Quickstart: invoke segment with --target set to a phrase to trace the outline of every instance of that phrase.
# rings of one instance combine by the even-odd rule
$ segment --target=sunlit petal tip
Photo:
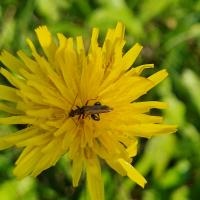
[[[139,43],[137,43],[134,45],[136,49],[141,50],[143,47],[144,46]]]
[[[165,102],[159,102],[162,103],[162,106],[160,106],[160,109],[168,109],[169,108],[169,104]]]
[[[168,125],[169,127],[168,126],[169,130],[169,133],[173,133],[177,132],[178,128],[178,126],[176,125]]]
[[[118,34],[121,34],[123,36],[125,31],[125,27],[123,23],[122,22],[118,22],[116,26],[116,31],[120,33]]]
[[[47,27],[48,26],[41,26],[37,28],[36,27],[35,31],[40,43],[43,45],[49,45],[51,41],[51,35]]]
[[[168,74],[167,70],[163,69],[164,70],[161,70],[157,72],[149,77],[147,78],[150,80],[155,84],[153,85],[156,85],[166,78],[168,75]]]
[[[118,161],[125,170],[126,170],[127,174],[128,177],[139,185],[144,188],[144,187],[147,182],[145,178],[129,163],[127,162],[123,159],[118,159]]]
[[[36,49],[33,43],[29,37],[28,39],[27,37],[26,42],[28,45],[32,52],[36,52]]]
[[[118,21],[116,27],[124,27],[124,24],[120,21]]]

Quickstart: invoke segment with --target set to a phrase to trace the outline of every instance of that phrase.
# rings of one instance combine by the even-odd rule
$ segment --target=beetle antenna
[[[86,105],[90,102],[88,101],[97,100],[98,99],[98,95],[97,97],[92,99],[88,99],[85,104]]]

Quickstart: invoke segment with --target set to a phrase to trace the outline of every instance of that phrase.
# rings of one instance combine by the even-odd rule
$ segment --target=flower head
[[[22,178],[29,175],[36,176],[46,169],[56,164],[60,157],[67,153],[72,162],[72,171],[73,185],[77,187],[82,171],[86,170],[88,186],[92,200],[103,200],[103,184],[99,159],[103,160],[112,168],[123,176],[127,176],[144,188],[146,181],[135,168],[131,165],[132,159],[137,153],[137,137],[144,137],[149,138],[160,134],[176,132],[176,126],[162,124],[162,117],[147,114],[152,108],[165,109],[166,103],[153,101],[141,102],[134,101],[146,93],[166,77],[168,72],[162,70],[146,78],[141,76],[142,71],[147,68],[153,68],[152,63],[132,68],[131,67],[143,47],[136,43],[125,55],[122,50],[125,44],[123,24],[118,23],[115,29],[109,29],[102,47],[98,43],[99,30],[95,27],[92,32],[91,43],[88,51],[85,50],[82,37],[72,38],[67,38],[61,33],[57,33],[58,44],[54,42],[51,35],[46,26],[39,27],[35,30],[44,55],[39,54],[31,41],[26,39],[32,53],[32,57],[27,56],[22,50],[17,52],[18,58],[5,51],[1,53],[0,60],[7,68],[1,68],[1,73],[13,86],[0,85],[0,100],[0,110],[4,111],[10,115],[0,118],[0,124],[26,124],[26,128],[0,138],[0,150],[14,146],[23,149],[21,154],[16,163],[14,173],[17,177]]]

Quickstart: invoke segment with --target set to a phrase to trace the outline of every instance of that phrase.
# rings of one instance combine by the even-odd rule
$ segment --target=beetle
[[[108,106],[104,105],[103,105],[99,102],[95,102],[94,105],[87,105],[87,102],[86,105],[82,106],[83,107],[76,106],[77,108],[73,110],[72,108],[70,112],[69,113],[69,117],[73,117],[77,115],[79,115],[78,119],[83,119],[88,116],[90,115],[93,120],[98,121],[100,120],[100,115],[98,114],[102,113],[106,113],[112,111],[113,109]]]

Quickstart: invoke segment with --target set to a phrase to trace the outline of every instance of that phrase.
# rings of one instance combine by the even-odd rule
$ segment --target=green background
[[[67,36],[84,35],[86,45],[89,43],[92,26],[100,27],[101,33],[100,41],[103,41],[107,28],[116,26],[117,21],[122,21],[126,27],[126,49],[138,41],[145,47],[134,65],[154,63],[156,67],[148,72],[152,73],[166,67],[169,73],[169,78],[147,94],[140,100],[162,100],[169,103],[170,108],[163,113],[166,123],[178,124],[179,128],[177,133],[146,140],[140,140],[138,155],[134,164],[137,168],[149,180],[144,190],[128,179],[120,176],[102,163],[106,200],[188,200],[198,200],[200,196],[200,78],[200,1],[196,0],[99,0],[28,0],[0,0],[0,49],[6,49],[13,53],[20,49],[28,51],[25,41],[27,36],[36,41],[34,30],[39,25],[47,25],[52,33],[62,32]],[[0,200],[7,200],[83,200],[89,199],[86,189],[85,176],[81,179],[79,188],[74,189],[71,185],[70,163],[65,157],[54,167],[47,170],[35,179],[28,177],[18,182],[12,174],[12,170],[19,151],[14,148],[0,152]],[[0,126],[0,133],[16,130],[21,127]],[[6,84],[5,78],[0,77],[1,84]]]

